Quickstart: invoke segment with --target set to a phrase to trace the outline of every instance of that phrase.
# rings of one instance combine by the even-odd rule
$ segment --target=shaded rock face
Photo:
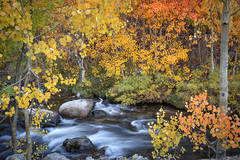
[[[49,110],[43,109],[39,112],[42,112],[44,114],[44,118],[41,123],[41,125],[43,128],[46,127],[53,127],[57,126],[57,125],[60,121],[60,115],[57,113]]]
[[[34,116],[35,115],[39,115],[43,114],[44,115],[42,120],[41,125],[42,128],[49,127],[56,127],[57,125],[60,121],[60,115],[57,113],[53,111],[46,109],[33,108],[31,111],[29,108],[29,112]],[[24,117],[24,114],[22,110],[20,113],[20,117],[18,121],[18,125],[19,125],[23,128],[25,128],[25,121],[23,117]]]
[[[88,117],[88,115],[93,108],[94,104],[93,100],[91,99],[78,99],[80,100],[76,100],[70,101],[65,103],[60,106],[59,111],[60,115],[64,118],[76,118],[83,119]]]
[[[64,146],[67,152],[78,153],[86,153],[95,152],[96,150],[96,149],[92,142],[85,136],[80,136],[82,137],[79,137],[71,139],[67,139],[63,142],[63,146]]]
[[[24,155],[22,154],[14,154],[12,155],[7,157],[5,160],[24,160]]]
[[[50,153],[52,154],[48,154],[46,157],[45,156],[43,160],[70,160],[68,158],[63,155],[62,155],[58,153]]]

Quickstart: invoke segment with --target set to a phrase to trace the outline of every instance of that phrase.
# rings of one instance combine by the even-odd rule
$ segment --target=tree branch
[[[229,15],[232,16],[236,14],[240,11],[240,7],[234,11]]]
[[[0,93],[1,93],[9,88],[14,86],[19,83],[26,78],[26,74],[22,79],[18,80],[17,82],[10,85],[1,90]]]

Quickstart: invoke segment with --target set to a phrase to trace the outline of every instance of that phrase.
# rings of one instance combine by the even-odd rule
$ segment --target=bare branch
[[[0,91],[0,93],[1,93],[9,88],[14,86],[19,83],[26,78],[26,74],[23,78],[12,84],[6,87]]]
[[[240,7],[234,11],[230,14],[230,16],[234,16],[236,14],[240,11]]]
[[[1,115],[1,117],[0,124],[6,120],[7,116],[5,115]]]

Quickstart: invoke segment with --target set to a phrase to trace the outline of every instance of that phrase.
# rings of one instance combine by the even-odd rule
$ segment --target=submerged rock
[[[107,116],[106,112],[105,112],[102,110],[95,110],[93,111],[92,112],[92,117],[97,118],[102,118]]]
[[[68,158],[63,155],[62,155],[58,153],[50,153],[52,154],[48,154],[43,160],[70,160]]]
[[[24,160],[24,155],[22,154],[14,154],[12,155],[7,157],[5,160]]]
[[[96,148],[90,140],[90,138],[89,140],[86,136],[82,136],[80,137],[69,139],[64,140],[63,145],[65,148],[67,152],[78,153],[86,153],[95,152],[96,150]]]
[[[65,103],[60,106],[59,111],[60,115],[64,118],[76,118],[83,119],[88,117],[88,115],[93,108],[94,104],[93,100],[91,99],[78,99],[80,100],[76,100],[70,101]]]

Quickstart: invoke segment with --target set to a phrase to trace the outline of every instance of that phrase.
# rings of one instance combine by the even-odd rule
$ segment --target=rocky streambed
[[[148,132],[148,123],[156,120],[155,119],[156,113],[160,107],[164,108],[167,117],[175,114],[176,110],[170,107],[158,105],[135,107],[128,106],[122,107],[118,104],[114,104],[104,103],[102,99],[94,103],[92,100],[77,100],[65,103],[59,108],[60,115],[56,113],[50,114],[49,113],[50,121],[42,123],[42,127],[48,131],[48,135],[41,135],[37,134],[33,131],[31,132],[32,138],[36,145],[40,146],[43,145],[47,146],[47,149],[39,153],[39,159],[50,160],[92,160],[96,159],[101,160],[109,160],[114,159],[121,160],[125,160],[124,156],[129,158],[127,160],[151,160],[151,152],[153,149],[151,142],[151,138]],[[0,160],[4,159],[11,154],[11,150],[7,144],[10,140],[10,129],[7,123],[0,125]],[[24,123],[20,119],[19,123],[17,135],[20,138],[25,136],[24,127]],[[187,160],[196,159],[202,156],[199,154],[193,154],[192,152],[188,152],[182,159]],[[191,149],[191,144],[187,141],[183,141],[182,144]],[[18,156],[20,160],[22,155],[13,155],[9,160],[15,156]]]

